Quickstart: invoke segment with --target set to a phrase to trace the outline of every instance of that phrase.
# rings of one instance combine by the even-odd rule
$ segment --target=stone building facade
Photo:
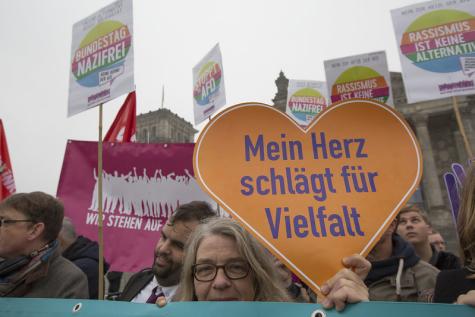
[[[420,203],[427,210],[433,226],[443,234],[447,241],[448,247],[451,251],[458,252],[457,240],[450,211],[447,193],[443,179],[443,174],[451,170],[451,163],[458,162],[466,165],[468,157],[455,117],[452,98],[448,98],[416,103],[408,104],[405,92],[401,74],[393,72],[390,75],[393,96],[395,107],[405,118],[411,126],[419,141],[423,155],[423,176],[419,190],[413,198],[413,202]],[[459,107],[463,123],[468,140],[473,150],[475,149],[475,95],[457,97]],[[277,87],[277,92],[273,100],[274,106],[284,112],[286,107],[288,80],[281,71],[275,82]]]
[[[192,124],[180,117],[176,114],[165,108],[160,108],[160,109],[143,114],[138,115],[136,119],[137,141],[143,143],[190,143],[194,142],[194,136],[198,130],[194,129]]]

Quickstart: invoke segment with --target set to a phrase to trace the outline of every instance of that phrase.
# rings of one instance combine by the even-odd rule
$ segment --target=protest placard
[[[385,51],[371,53],[352,56],[324,61],[329,96],[332,103],[344,100],[359,98],[370,99],[375,100],[393,106],[393,101],[390,80]]]
[[[391,11],[401,63],[403,80],[408,101],[411,103],[460,95],[475,94],[475,88],[474,76],[475,72],[475,0],[457,0],[453,1],[431,1],[408,6]]]
[[[286,113],[300,125],[305,128],[313,119],[317,114],[326,109],[328,104],[326,83],[321,81],[299,80],[289,80],[286,109]]]
[[[69,86],[68,117],[86,110],[134,90],[133,21],[132,0],[118,0],[73,25],[73,31],[71,57],[71,65],[69,77]]]
[[[370,100],[353,100],[333,105],[316,117],[306,130],[273,107],[255,103],[237,105],[223,111],[207,124],[196,143],[193,162],[196,178],[204,190],[229,212],[308,285],[319,293],[320,285],[342,268],[341,258],[356,253],[367,254],[417,187],[422,173],[422,161],[420,149],[412,130],[400,115],[388,106]]]
[[[213,48],[193,69],[193,100],[195,124],[199,124],[208,118],[226,103],[223,68],[221,53],[218,42]]]

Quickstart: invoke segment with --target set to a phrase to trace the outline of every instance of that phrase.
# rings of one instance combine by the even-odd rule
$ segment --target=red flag
[[[104,141],[109,142],[135,142],[136,124],[136,96],[135,91],[129,94],[124,102],[117,115],[113,123],[105,136]]]
[[[7,143],[2,121],[0,118],[0,201],[11,195],[15,193],[16,189],[9,155]]]

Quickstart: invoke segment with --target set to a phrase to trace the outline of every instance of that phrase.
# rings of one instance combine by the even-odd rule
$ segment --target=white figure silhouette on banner
[[[186,203],[195,200],[203,200],[212,203],[212,200],[202,191],[194,178],[186,168],[184,171],[186,175],[176,176],[173,172],[164,176],[161,170],[155,170],[153,177],[149,177],[144,167],[142,175],[138,175],[136,167],[133,167],[133,171],[126,174],[120,174],[116,171],[108,173],[103,169],[103,199],[102,204],[104,213],[112,213],[117,212],[121,214],[133,215],[140,217],[145,216],[155,218],[168,218],[174,210],[178,207],[180,203]],[[91,200],[91,204],[88,209],[92,211],[98,211],[98,178],[95,167],[93,173],[95,184]]]

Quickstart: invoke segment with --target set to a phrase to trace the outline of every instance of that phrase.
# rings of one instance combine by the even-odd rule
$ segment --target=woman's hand
[[[365,279],[371,268],[370,262],[360,255],[357,254],[343,259],[342,262],[345,268],[336,273],[335,275],[322,286],[321,291],[326,297],[322,304],[325,309],[330,309],[334,307],[338,311],[342,311],[347,303],[356,303],[362,301],[369,301],[369,296],[368,289],[363,280]]]
[[[457,304],[463,304],[470,305],[475,307],[475,290],[472,290],[468,292],[468,293],[460,295],[457,299]]]

